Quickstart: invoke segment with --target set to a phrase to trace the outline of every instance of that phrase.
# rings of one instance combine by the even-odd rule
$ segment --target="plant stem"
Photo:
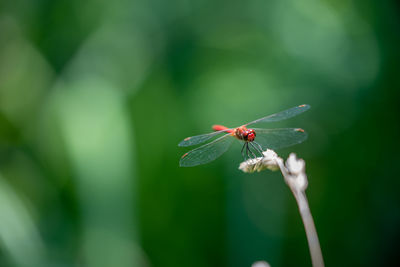
[[[289,170],[285,166],[282,158],[278,158],[276,161],[284,177],[286,183],[291,190],[295,198],[298,205],[299,211],[304,225],[307,238],[309,246],[311,257],[313,267],[324,267],[324,263],[317,233],[314,222],[312,217],[307,198],[305,192],[308,182],[304,171],[303,175],[306,183],[300,186],[299,187],[299,183],[295,180],[300,178],[296,175],[292,176]]]
[[[324,263],[321,250],[319,241],[315,226],[311,213],[308,203],[307,198],[304,191],[295,190],[291,190],[297,202],[301,216],[303,221],[308,242],[311,256],[312,264],[315,267],[323,267]]]
[[[266,169],[275,170],[280,169],[286,183],[292,192],[296,200],[305,229],[309,247],[313,267],[324,267],[324,263],[318,237],[307,199],[305,192],[308,185],[307,177],[305,171],[305,160],[297,158],[296,154],[291,153],[286,162],[286,166],[283,159],[276,154],[273,150],[268,149],[263,152],[263,156],[255,159],[250,159],[240,164],[239,169],[245,172],[251,173],[257,171],[259,172]]]

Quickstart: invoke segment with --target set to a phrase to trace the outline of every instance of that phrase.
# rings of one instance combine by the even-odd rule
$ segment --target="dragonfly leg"
[[[256,160],[257,156],[248,146],[248,149],[252,155],[254,160],[255,158]],[[251,142],[250,145],[254,147]]]
[[[244,143],[241,150],[242,157],[243,157],[245,161],[246,159],[246,157],[244,153],[244,149],[246,145],[246,143]]]
[[[248,159],[256,159],[257,157],[257,155],[253,152],[249,146],[249,142],[246,142],[247,146],[246,148],[248,157],[250,158]]]
[[[249,144],[252,146],[259,154],[260,152],[261,157],[263,157],[263,154],[261,150],[256,146],[252,143]]]
[[[255,143],[258,147],[260,152],[261,151],[262,152],[263,150],[263,149],[259,143],[255,142],[252,143]],[[261,154],[262,154],[262,153],[261,153]]]
[[[246,151],[247,159],[248,159],[252,158],[249,156],[249,151],[248,142],[245,143],[246,147]]]

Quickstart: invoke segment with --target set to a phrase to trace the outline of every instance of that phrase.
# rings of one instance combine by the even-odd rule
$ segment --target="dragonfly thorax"
[[[244,126],[243,126],[236,128],[234,132],[234,135],[237,139],[242,140],[247,142],[251,142],[255,140],[256,135],[255,131],[252,129],[248,129]]]

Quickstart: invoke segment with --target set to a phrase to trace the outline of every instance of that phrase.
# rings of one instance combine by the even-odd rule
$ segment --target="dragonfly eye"
[[[254,140],[256,136],[255,132],[253,131],[255,130],[249,130],[249,133],[247,135],[247,141],[251,141],[250,142],[254,141]]]

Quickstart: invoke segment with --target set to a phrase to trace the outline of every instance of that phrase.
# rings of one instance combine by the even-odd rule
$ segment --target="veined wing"
[[[273,150],[277,149],[291,146],[302,142],[307,139],[307,133],[303,129],[299,128],[288,128],[266,129],[261,129],[253,128],[256,133],[255,143],[256,142],[262,146],[263,150],[269,149],[273,149]]]
[[[300,105],[286,110],[281,112],[276,113],[256,120],[248,123],[243,126],[246,126],[251,125],[256,123],[265,122],[274,122],[284,120],[298,115],[310,109],[310,106],[306,104],[302,105]]]
[[[199,135],[186,138],[179,143],[178,146],[183,147],[195,145],[202,143],[221,133],[226,132],[226,130],[220,130],[222,131],[217,131],[206,134]]]
[[[222,136],[207,144],[203,145],[184,154],[180,160],[180,167],[189,167],[204,164],[214,160],[223,154],[229,148],[231,144],[234,139],[230,134],[226,134]]]

